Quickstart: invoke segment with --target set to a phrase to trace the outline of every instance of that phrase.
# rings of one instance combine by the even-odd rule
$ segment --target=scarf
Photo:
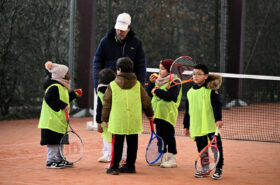
[[[170,78],[169,74],[168,76],[164,77],[159,76],[156,81],[156,84],[160,86],[168,82],[169,82]],[[171,77],[172,79],[177,78],[177,75],[173,74],[171,74]]]
[[[71,80],[61,79],[52,78],[52,80],[55,80],[59,82],[65,87],[69,90],[71,89]]]

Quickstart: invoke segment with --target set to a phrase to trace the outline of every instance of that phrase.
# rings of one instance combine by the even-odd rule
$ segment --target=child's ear
[[[206,81],[207,78],[208,80],[209,75],[210,74],[205,74],[204,76]]]

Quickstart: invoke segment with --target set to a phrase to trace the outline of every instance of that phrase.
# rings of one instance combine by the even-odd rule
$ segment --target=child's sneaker
[[[210,175],[210,173],[206,174],[202,174],[201,172],[197,172],[194,176],[197,178],[209,177]]]
[[[98,162],[104,163],[112,161],[111,160],[111,158],[107,155],[105,155],[101,157],[98,159]]]
[[[222,169],[221,168],[217,168],[215,172],[212,177],[212,178],[217,180],[222,178]]]
[[[55,169],[61,169],[65,167],[63,162],[59,161],[61,162],[47,162],[46,167],[46,168]]]
[[[115,175],[119,175],[119,173],[120,173],[118,169],[108,168],[110,169],[107,169],[106,173],[108,174]]]
[[[70,162],[66,160],[62,161],[62,163],[63,163],[65,167],[73,167],[74,165],[74,163],[72,162]]]

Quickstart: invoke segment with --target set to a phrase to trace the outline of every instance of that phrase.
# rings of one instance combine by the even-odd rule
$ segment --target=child
[[[111,160],[112,146],[112,135],[104,125],[104,124],[101,119],[102,109],[104,103],[103,98],[105,92],[110,82],[114,80],[116,76],[115,72],[111,69],[107,68],[104,68],[99,72],[98,81],[97,93],[98,97],[96,118],[96,122],[98,123],[97,131],[100,132],[103,138],[103,146],[102,153],[103,151],[103,156],[98,159],[98,162],[104,162],[102,163],[110,162]],[[123,154],[121,163],[119,164],[121,165],[125,164],[126,158],[126,143],[124,142]],[[109,169],[109,166],[104,167]]]
[[[113,148],[112,158],[111,162],[110,167],[107,171],[107,174],[118,175],[120,171],[120,173],[136,173],[135,166],[136,159],[137,155],[138,145],[138,134],[143,131],[142,120],[142,107],[145,112],[148,118],[151,120],[153,116],[153,112],[151,103],[148,95],[145,90],[137,79],[135,73],[133,73],[133,63],[131,59],[127,57],[123,57],[118,59],[116,64],[117,70],[117,75],[115,80],[109,84],[104,96],[104,103],[102,111],[102,119],[105,123],[105,127],[108,126],[108,131],[113,134],[112,144]],[[119,163],[121,159],[123,148],[124,138],[126,138],[127,146],[127,159],[125,164],[119,168]]]
[[[60,168],[68,167],[72,167],[73,163],[63,159],[59,151],[60,141],[64,134],[67,128],[67,124],[64,111],[69,109],[69,105],[72,100],[82,95],[81,89],[76,89],[75,91],[69,92],[70,88],[70,77],[67,66],[54,63],[49,61],[45,63],[45,67],[51,74],[51,79],[49,78],[45,79],[44,86],[45,92],[44,99],[42,105],[41,114],[38,126],[41,130],[41,145],[47,145],[47,162],[46,167],[55,169]]]
[[[102,122],[101,117],[102,111],[102,107],[104,103],[103,98],[105,92],[109,83],[114,80],[116,75],[114,71],[113,70],[108,68],[105,68],[99,72],[98,82],[97,93],[98,97],[97,108],[96,121],[98,124],[97,131],[100,132],[103,138],[103,148],[102,153],[103,151],[103,156],[98,159],[98,162],[109,162],[111,161],[112,143],[112,135],[104,125]]]
[[[175,132],[174,128],[176,124],[178,113],[178,109],[181,99],[182,92],[181,85],[173,86],[173,84],[169,79],[170,72],[170,68],[174,61],[171,59],[165,59],[160,62],[159,71],[159,77],[153,74],[150,76],[150,80],[149,87],[150,96],[153,95],[152,102],[154,113],[154,122],[156,125],[156,130],[158,135],[163,138],[164,144],[164,150],[162,158],[153,165],[164,167],[162,168],[168,168],[177,167],[176,158],[177,151],[176,147]],[[180,79],[176,76],[172,74],[173,80],[180,82]],[[168,145],[168,150],[166,149]],[[168,154],[165,153],[168,151]]]
[[[194,139],[196,143],[198,151],[199,153],[208,143],[208,137],[210,141],[213,137],[217,126],[218,127],[221,128],[223,124],[222,119],[222,112],[221,110],[222,106],[219,95],[218,90],[221,84],[222,80],[221,75],[208,75],[208,69],[204,64],[199,64],[194,66],[193,73],[193,82],[195,83],[191,89],[187,93],[186,106],[186,110],[184,120],[185,135],[188,136],[190,133],[190,137]],[[217,179],[221,179],[222,175],[223,159],[223,151],[221,138],[220,133],[217,138],[217,145],[220,152],[220,159],[217,165],[216,170],[212,177],[212,178]],[[195,177],[199,178],[207,176],[210,176],[210,174],[203,175],[199,172],[195,174]]]

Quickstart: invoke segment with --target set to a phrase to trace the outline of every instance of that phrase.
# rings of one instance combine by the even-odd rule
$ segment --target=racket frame
[[[67,124],[66,130],[64,136],[61,138],[60,143],[59,150],[61,155],[64,160],[66,160],[66,158],[64,154],[64,145],[66,145],[62,143],[64,143],[64,137],[69,136],[68,133],[70,132],[76,135],[79,140],[80,140],[82,148],[81,147],[81,151],[82,149],[80,157],[74,161],[69,161],[75,163],[81,160],[84,154],[84,145],[83,141],[79,135],[74,131],[70,124],[68,111],[64,111],[65,113],[66,120]],[[70,128],[70,130],[67,129]]]
[[[193,59],[189,56],[181,56],[175,60],[171,66],[170,69],[169,81],[173,83],[174,84],[170,86],[169,84],[169,88],[174,87],[172,86],[180,85],[194,81],[193,80],[191,74],[188,75],[191,76],[189,79],[185,80],[180,80],[180,82],[177,82],[173,80],[172,75],[174,73],[171,73],[173,67],[174,69],[174,67],[178,68],[178,65],[182,65],[182,64],[177,64],[179,63],[175,62],[183,58],[188,58],[186,59],[191,60]],[[194,64],[193,65],[189,65],[185,64],[187,65],[183,65],[184,66],[190,67],[193,68]]]
[[[213,138],[208,145],[201,150],[197,156],[195,162],[195,167],[196,171],[202,174],[203,175],[209,174],[217,165],[219,161],[220,157],[220,153],[218,148],[217,145],[217,137],[219,132],[219,128],[217,127]],[[212,150],[211,149],[211,147],[214,147],[217,151],[217,158],[213,166],[207,171],[201,172],[198,168],[198,163],[202,162],[200,158],[203,153],[208,149]]]
[[[151,136],[147,147],[146,148],[145,158],[147,163],[150,165],[152,165],[158,161],[162,156],[163,154],[163,150],[164,146],[163,139],[154,132],[154,129],[153,120],[150,120],[151,134]],[[151,144],[154,139],[160,140],[162,142],[161,145],[162,147],[160,152],[159,153],[158,157],[153,161],[148,161],[147,159],[147,155],[149,148]]]

